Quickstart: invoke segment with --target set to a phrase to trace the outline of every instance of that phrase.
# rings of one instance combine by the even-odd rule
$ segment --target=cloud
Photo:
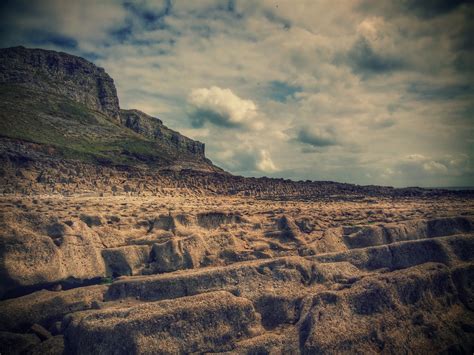
[[[419,100],[433,100],[437,101],[444,100],[450,100],[455,99],[461,97],[472,97],[474,94],[474,85],[470,83],[456,84],[450,84],[436,85],[425,83],[412,83],[407,87],[407,91],[411,94],[415,95]]]
[[[443,174],[447,172],[448,172],[448,168],[444,165],[441,163],[434,161],[429,161],[423,164],[423,169],[427,172],[436,174],[440,173]]]
[[[257,148],[249,146],[245,146],[232,149],[228,148],[219,152],[216,157],[220,165],[239,174],[250,175],[262,175],[276,172],[279,170],[273,161],[268,150],[261,148]]]
[[[271,158],[269,152],[263,149],[259,151],[259,159],[256,165],[256,166],[260,171],[265,172],[274,172],[278,170]]]
[[[368,127],[372,129],[384,129],[392,127],[396,124],[396,120],[392,117],[377,117],[373,118],[370,118],[367,122]]]
[[[466,5],[472,4],[472,0],[415,0],[393,1],[363,0],[359,2],[358,7],[362,10],[368,12],[373,12],[384,13],[387,17],[406,16],[415,16],[422,20],[428,20],[433,19],[439,16],[445,16]]]
[[[427,1],[329,0],[229,1],[211,0],[193,1],[141,0],[137,1],[79,0],[71,4],[56,0],[35,1],[1,1],[0,42],[2,46],[20,45],[60,50],[86,57],[105,69],[113,77],[124,108],[137,108],[161,118],[166,125],[206,143],[206,155],[218,165],[234,173],[249,176],[278,176],[296,179],[324,179],[364,184],[445,186],[472,184],[474,148],[473,99],[474,47],[472,37],[474,6],[468,1]]]
[[[191,107],[190,116],[193,126],[197,127],[201,127],[207,122],[215,125],[229,128],[246,127],[259,128],[259,123],[257,120],[257,107],[253,101],[242,99],[236,95],[229,89],[224,89],[214,86],[210,88],[201,88],[192,90],[188,97],[188,103]]]
[[[304,127],[299,129],[296,138],[299,142],[310,145],[314,147],[327,147],[331,146],[338,145],[338,141],[335,134],[334,130],[330,128],[305,127]]]
[[[432,18],[438,16],[447,14],[451,12],[463,4],[467,4],[473,2],[469,0],[407,0],[401,3],[401,5],[405,10],[409,12],[413,12],[417,16],[424,18]]]
[[[34,2],[23,0],[6,1],[1,9],[1,32],[3,32],[2,40],[12,45],[23,36],[36,45],[45,45],[49,44],[58,47],[71,48],[72,41],[81,42],[99,42],[107,39],[108,31],[118,27],[125,19],[126,12],[119,2],[111,0],[105,0],[98,2],[90,0],[81,0],[70,2],[66,2],[59,0],[49,0],[38,2]],[[14,29],[11,33],[8,29]]]
[[[348,59],[349,63],[355,72],[359,72],[363,74],[381,74],[403,69],[406,65],[401,58],[394,56],[393,57],[375,52],[366,38],[359,38],[354,44],[348,54]]]
[[[435,177],[439,178],[441,177],[458,176],[467,173],[471,170],[471,163],[469,158],[464,155],[451,156],[429,157],[419,154],[413,154],[400,159],[392,166],[392,175],[398,175],[406,179],[407,177],[418,180],[419,180],[421,184],[423,179],[427,179]]]

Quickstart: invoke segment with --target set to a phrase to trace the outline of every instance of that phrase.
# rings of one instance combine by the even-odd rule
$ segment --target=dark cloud
[[[121,27],[113,30],[109,32],[110,36],[115,40],[119,42],[124,42],[128,40],[132,37],[133,33],[133,25],[129,22],[127,23]]]
[[[418,83],[413,83],[408,85],[407,92],[412,95],[419,100],[449,100],[461,98],[468,98],[474,96],[474,84],[461,84],[438,86],[432,84]]]
[[[149,30],[159,29],[163,29],[167,27],[165,20],[167,15],[168,17],[172,11],[172,0],[167,0],[163,2],[162,6],[146,6],[145,7],[143,3],[139,3],[135,1],[128,1],[124,2],[124,8],[134,15],[137,16],[144,27]]]
[[[22,18],[35,17],[33,16],[40,17],[44,16],[38,3],[21,0],[16,1],[14,0],[7,0],[3,1],[0,1],[0,46],[5,47],[19,44],[18,40],[25,38],[32,34],[34,35],[36,31],[30,31],[22,22]]]
[[[57,35],[49,33],[46,33],[42,35],[44,36],[39,37],[35,40],[32,41],[40,45],[45,45],[52,44],[52,45],[68,49],[72,49],[77,48],[78,44],[77,40],[71,37],[67,36]]]
[[[51,45],[59,47],[65,50],[69,50],[77,48],[78,44],[77,40],[69,36],[59,34],[47,31],[36,30],[34,31],[27,30],[22,33],[25,37],[28,37],[31,43],[36,46],[46,46]]]
[[[457,57],[454,62],[455,67],[458,71],[463,72],[467,72],[474,73],[474,51],[470,51],[468,52],[462,52],[457,55]]]
[[[396,120],[394,118],[388,117],[389,118],[385,118],[377,120],[373,120],[370,125],[369,128],[380,130],[378,129],[384,129],[392,127],[396,124]]]
[[[407,0],[391,1],[369,0],[362,0],[357,7],[362,13],[368,13],[381,15],[388,18],[411,15],[423,20],[429,20],[441,16],[449,14],[458,9],[462,9],[463,11],[471,6],[474,2],[473,0]]]
[[[204,126],[206,122],[212,123],[217,126],[228,128],[237,128],[241,127],[241,124],[237,123],[231,121],[229,115],[225,113],[221,113],[214,111],[210,109],[196,109],[189,113],[189,118],[193,127],[196,128],[200,128]]]
[[[291,28],[291,22],[287,19],[277,15],[272,10],[268,10],[263,12],[264,16],[270,21],[275,23],[281,26],[285,29],[287,30]]]
[[[329,129],[316,129],[308,127],[301,127],[297,134],[296,140],[302,143],[307,144],[314,147],[327,147],[332,146],[340,144],[339,143],[333,130]]]
[[[401,8],[406,11],[412,13],[421,18],[427,19],[447,14],[453,11],[463,4],[470,4],[474,3],[474,1],[470,0],[406,0],[401,2]]]
[[[347,59],[348,63],[356,74],[360,74],[365,76],[375,74],[384,74],[403,69],[407,67],[406,63],[401,58],[393,57],[376,53],[368,41],[364,38],[359,38],[354,44],[347,54]]]

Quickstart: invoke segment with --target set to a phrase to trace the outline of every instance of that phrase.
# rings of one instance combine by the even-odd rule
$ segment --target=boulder
[[[261,260],[216,267],[204,268],[175,273],[134,277],[123,277],[113,282],[106,295],[106,300],[116,300],[126,298],[132,298],[149,301],[154,301],[198,294],[211,291],[226,290],[253,300],[257,299],[266,292],[289,292],[295,290],[300,290],[313,279],[313,263],[300,257],[289,257],[270,260]]]
[[[126,275],[135,275],[140,274],[141,271],[149,261],[149,258],[151,247],[147,245],[132,245],[115,248],[102,249],[102,253],[106,266],[108,276],[116,277]]]
[[[34,334],[22,334],[0,331],[0,354],[11,355],[23,354],[27,351],[31,349],[40,343],[40,339]]]
[[[51,223],[40,219],[37,224],[31,223],[40,218],[36,215],[14,215],[4,218],[0,241],[0,254],[2,261],[0,268],[0,297],[20,294],[57,282],[73,280],[87,280],[105,276],[106,272],[105,265],[100,250],[102,246],[100,239],[83,221],[76,221],[68,225],[58,222]],[[31,220],[29,225],[24,220]]]
[[[428,220],[418,220],[406,221],[402,223],[391,223],[374,226],[357,226],[343,227],[342,232],[342,238],[346,245],[350,249],[389,244],[396,242],[448,236],[458,234],[462,234],[474,231],[474,224],[472,218],[464,217],[458,217],[456,218],[440,218]]]
[[[240,223],[244,222],[240,214],[226,212],[216,211],[211,211],[209,212],[199,213],[197,216],[197,222],[200,227],[207,229],[214,229],[224,224],[229,224]]]
[[[17,331],[25,331],[35,324],[48,328],[56,321],[62,320],[63,316],[71,312],[75,312],[91,308],[94,302],[101,302],[108,286],[99,285],[95,286],[82,287],[65,291],[56,292],[44,290],[32,293],[28,295],[0,302],[0,330]]]
[[[231,349],[236,341],[243,337],[254,336],[263,331],[258,316],[249,300],[234,296],[228,292],[220,291],[171,300],[147,303],[128,308],[118,308],[81,312],[72,315],[65,333],[65,340],[66,352],[72,354],[86,354],[98,353],[102,354],[161,353],[196,353],[222,351]]]
[[[165,272],[169,272],[182,269],[189,269],[198,267],[203,263],[208,252],[206,244],[202,237],[194,235],[186,238],[174,238],[166,242],[153,245],[151,269],[155,272],[161,273]]]
[[[28,350],[27,355],[62,355],[64,352],[64,338],[61,334],[50,338],[40,343]]]
[[[461,302],[452,279],[452,272],[448,267],[438,264],[426,264],[387,274],[381,274],[367,277],[356,283],[350,288],[336,292],[321,292],[306,300],[310,310],[304,312],[298,324],[300,335],[301,352],[310,354],[325,353],[352,354],[355,350],[359,353],[442,353],[450,349],[456,349],[462,353],[469,353],[472,349],[472,334],[464,324],[472,324],[473,316]]]

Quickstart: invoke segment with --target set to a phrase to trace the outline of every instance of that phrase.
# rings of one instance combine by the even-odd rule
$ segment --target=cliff
[[[22,47],[0,49],[0,136],[7,140],[1,145],[10,147],[9,152],[14,151],[19,144],[11,144],[16,140],[46,145],[54,151],[51,158],[82,160],[99,164],[158,167],[220,171],[205,156],[203,143],[191,139],[165,126],[162,121],[137,110],[122,110],[119,105],[119,101],[113,79],[101,68],[82,58],[65,53],[39,49],[30,49]],[[34,160],[37,155],[27,152],[28,158]],[[2,155],[6,155],[6,150],[2,149]]]
[[[160,119],[148,115],[138,110],[120,110],[120,120],[121,124],[130,129],[151,139],[163,141],[171,148],[197,155],[198,156],[204,157],[205,147],[203,143],[191,139],[182,135],[181,134],[166,127]]]
[[[119,118],[119,102],[113,79],[101,68],[82,58],[61,52],[39,49],[28,49],[24,47],[13,47],[0,50],[0,84],[19,84],[31,89],[36,89],[64,96],[83,104],[92,109],[97,110],[113,118]]]

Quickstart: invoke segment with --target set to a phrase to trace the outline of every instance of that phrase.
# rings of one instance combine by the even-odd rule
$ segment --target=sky
[[[74,1],[48,0],[38,1],[4,0],[0,6],[0,47],[19,45],[63,51],[84,57],[104,68],[114,78],[122,108],[135,108],[160,118],[167,126],[206,144],[206,155],[217,165],[233,173],[246,176],[264,176],[398,186],[473,186],[474,179],[474,2],[458,0],[292,0],[284,1],[210,0]]]

